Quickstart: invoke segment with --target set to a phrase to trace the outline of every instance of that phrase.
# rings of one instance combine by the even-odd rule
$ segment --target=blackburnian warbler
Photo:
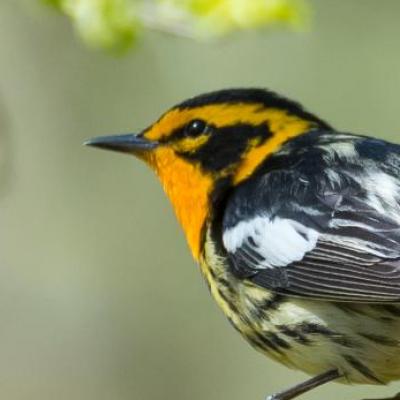
[[[287,400],[331,380],[348,383],[385,384],[400,377],[400,146],[381,140],[337,131],[319,118],[306,111],[297,103],[262,89],[231,89],[205,94],[185,101],[166,112],[159,120],[139,134],[100,137],[87,141],[87,145],[134,154],[154,169],[170,199],[187,238],[189,246],[215,299],[233,326],[258,350],[289,367],[299,369],[313,376],[309,381],[268,397],[272,399]]]

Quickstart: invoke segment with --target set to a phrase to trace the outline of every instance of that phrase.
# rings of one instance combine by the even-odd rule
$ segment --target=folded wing
[[[283,151],[255,177],[238,188],[226,207],[223,226],[223,243],[228,255],[232,270],[239,278],[249,280],[260,286],[288,295],[336,301],[371,302],[400,302],[400,179],[400,152],[397,146],[389,144],[378,160],[373,151],[369,157],[358,150],[364,148],[359,144],[374,146],[376,141],[344,134],[336,140],[321,135],[312,146],[297,151]],[[386,142],[378,142],[382,147]]]

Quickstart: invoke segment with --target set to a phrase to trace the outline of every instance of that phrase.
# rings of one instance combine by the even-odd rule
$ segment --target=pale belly
[[[234,327],[240,332],[251,345],[268,356],[292,368],[301,370],[311,375],[316,375],[337,367],[344,375],[342,383],[356,383],[383,384],[400,378],[400,306],[392,305],[375,305],[340,303],[305,300],[281,296],[247,282],[239,280],[230,273],[222,260],[216,256],[209,244],[206,261],[202,262],[202,271],[213,296]]]

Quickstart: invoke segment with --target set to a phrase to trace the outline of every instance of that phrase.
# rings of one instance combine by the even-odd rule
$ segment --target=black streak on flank
[[[272,340],[271,341],[271,337],[267,337],[260,333],[256,332],[253,334],[248,336],[249,340],[254,343],[262,349],[266,350],[270,349],[278,353],[279,354],[284,354],[280,345]]]
[[[359,335],[371,341],[381,345],[388,346],[396,347],[398,346],[400,342],[397,340],[392,339],[386,336],[373,334],[367,333],[359,333]]]
[[[223,277],[217,277],[218,284],[222,286],[229,294],[232,298],[233,297],[237,295],[236,291],[232,286],[232,285],[228,280]]]
[[[304,345],[308,345],[312,343],[312,340],[308,337],[300,330],[295,327],[293,328],[286,325],[279,325],[277,327],[281,333],[290,338],[295,340],[299,343]]]
[[[273,332],[264,332],[264,335],[273,343],[280,348],[289,349],[291,348],[290,344],[283,339],[277,334]]]
[[[315,335],[313,334],[324,336],[328,338],[333,342],[342,346],[350,348],[354,347],[355,345],[349,338],[342,334],[331,330],[331,329],[315,323],[302,323],[297,326],[297,328],[304,336],[311,335]]]
[[[259,138],[260,144],[271,137],[272,135],[268,128],[267,123],[254,126],[250,124],[237,124],[216,129],[210,136],[209,140],[201,147],[192,152],[182,152],[177,154],[187,159],[199,162],[204,170],[216,172],[224,169],[239,162],[249,144],[250,139]]]
[[[219,295],[223,300],[232,312],[233,313],[237,315],[240,315],[240,313],[237,307],[231,299],[225,294],[223,290],[219,289],[218,291]]]
[[[352,356],[348,355],[343,356],[347,362],[355,369],[361,374],[370,380],[380,384],[383,384],[383,382],[377,378],[374,374],[368,367]]]
[[[275,92],[264,89],[256,88],[232,88],[203,94],[187,100],[179,104],[174,108],[182,109],[200,107],[215,104],[221,104],[225,103],[230,104],[244,103],[251,104],[251,103],[258,104],[266,108],[274,108],[286,111],[287,113],[316,123],[321,128],[330,130],[331,128],[328,124],[314,115],[308,112],[298,103],[279,95]]]
[[[276,311],[282,304],[286,299],[284,296],[275,293],[269,298],[264,299],[264,300],[257,304],[257,306],[265,312],[267,313],[269,312]]]
[[[312,323],[303,323],[291,326],[282,325],[278,326],[278,328],[282,334],[295,340],[299,343],[306,345],[313,344],[313,339],[317,335],[325,337],[335,343],[348,348],[354,347],[354,343],[353,343],[345,336],[320,325]]]
[[[278,310],[281,305],[285,300],[284,296],[275,293],[270,295],[272,297],[268,297],[262,300],[255,300],[249,297],[247,299],[253,303],[253,307],[251,310],[252,314],[256,319],[261,320],[269,320],[271,315],[274,311]]]

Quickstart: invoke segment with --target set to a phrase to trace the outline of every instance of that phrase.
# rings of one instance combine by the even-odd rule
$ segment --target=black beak
[[[153,149],[157,147],[158,143],[144,138],[140,135],[130,134],[122,134],[124,135],[103,136],[90,139],[84,142],[84,145],[96,147],[103,149],[116,151],[121,152],[129,153],[133,153],[145,151]]]

